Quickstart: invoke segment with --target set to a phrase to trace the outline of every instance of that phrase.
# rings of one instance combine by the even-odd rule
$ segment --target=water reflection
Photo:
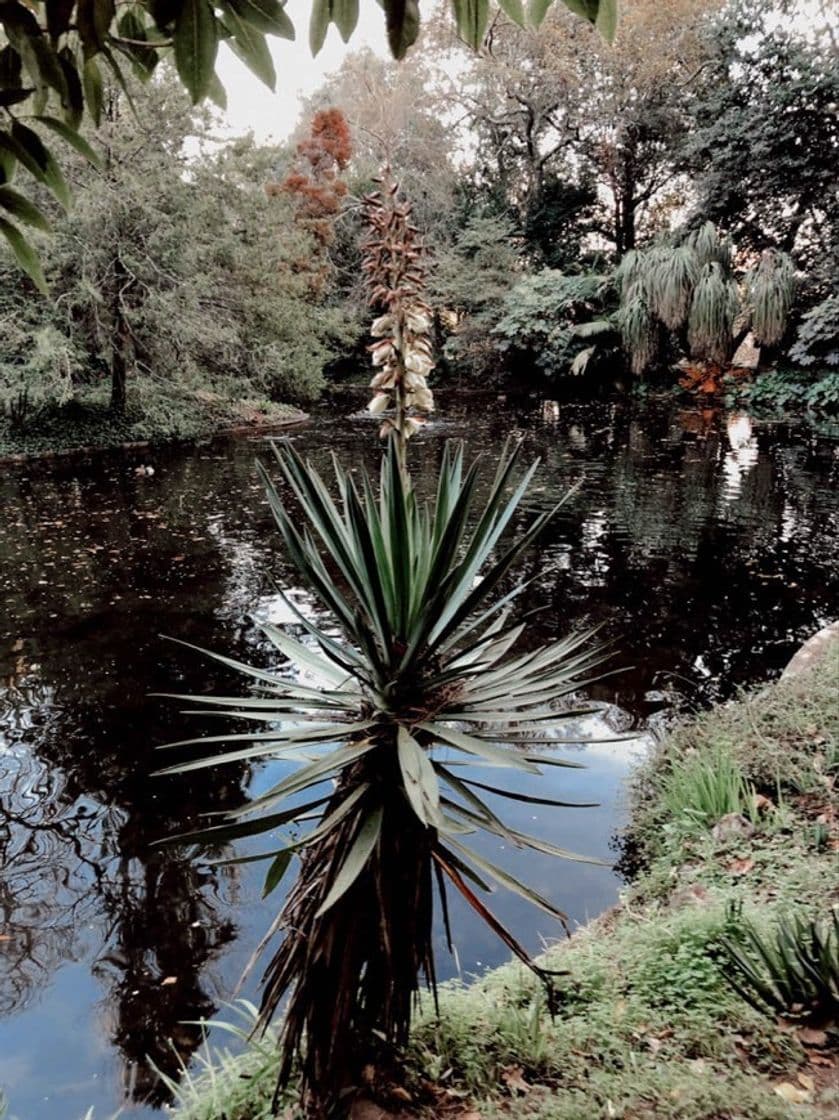
[[[277,589],[291,579],[275,546],[253,460],[263,443],[241,441],[155,455],[155,475],[138,477],[132,457],[114,456],[95,464],[25,465],[6,472],[0,483],[0,1079],[12,1095],[12,1115],[34,1120],[83,1114],[90,1103],[107,1116],[123,1094],[153,1106],[163,1100],[148,1059],[169,1071],[196,1046],[197,1032],[181,1021],[211,1014],[228,995],[270,912],[259,900],[259,870],[231,869],[225,876],[150,842],[189,825],[203,812],[231,807],[270,778],[269,768],[252,773],[243,767],[152,781],[153,744],[183,736],[185,721],[174,708],[147,699],[148,691],[238,691],[240,682],[158,637],[161,632],[268,664],[272,656],[250,618],[292,621]],[[467,402],[447,407],[414,447],[422,488],[431,486],[445,436],[467,436],[473,447],[491,451],[513,430],[545,464],[528,509],[541,508],[582,475],[585,486],[563,510],[541,548],[525,557],[525,575],[535,577],[529,640],[541,642],[576,625],[603,622],[630,668],[593,689],[616,727],[642,727],[653,712],[717,699],[780,668],[798,643],[835,611],[838,464],[830,444],[803,431],[761,426],[743,416],[631,406]],[[568,799],[602,801],[602,809],[549,814],[521,806],[523,831],[545,830],[556,843],[609,857],[609,838],[620,820],[620,786],[632,748],[585,749],[589,770],[558,774]],[[526,877],[580,921],[614,900],[618,879],[608,872],[529,855]],[[376,455],[371,424],[346,420],[339,409],[294,438],[323,467],[333,449],[350,461]],[[498,896],[494,907],[533,949],[556,933],[519,900]],[[502,951],[463,915],[458,914],[460,966],[466,971],[498,960]],[[313,610],[305,592],[292,586],[291,597],[304,613]],[[491,852],[515,872],[518,852]]]

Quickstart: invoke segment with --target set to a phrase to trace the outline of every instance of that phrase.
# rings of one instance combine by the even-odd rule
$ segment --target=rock
[[[839,642],[839,620],[823,628],[805,642],[783,670],[781,680],[787,680],[797,678],[823,659],[832,645]]]
[[[731,365],[732,369],[743,369],[756,370],[759,364],[761,352],[760,347],[756,346],[755,341],[754,334],[750,332],[740,345],[732,358]]]
[[[730,813],[722,817],[713,827],[711,831],[715,841],[722,842],[736,838],[749,838],[755,834],[755,828],[747,818],[738,813]]]

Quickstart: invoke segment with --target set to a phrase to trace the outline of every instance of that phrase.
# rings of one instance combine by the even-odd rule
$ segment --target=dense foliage
[[[323,370],[338,344],[346,345],[346,328],[337,310],[324,306],[297,261],[311,258],[313,234],[296,221],[292,199],[266,196],[263,185],[283,153],[244,141],[187,161],[185,149],[211,135],[212,122],[203,111],[192,111],[175,82],[162,78],[135,92],[136,118],[121,91],[109,86],[103,120],[91,139],[107,154],[100,170],[80,160],[71,165],[76,199],[70,214],[55,214],[53,234],[41,243],[42,260],[51,288],[51,299],[34,298],[8,255],[0,256],[6,279],[0,311],[0,399],[22,424],[33,408],[91,396],[99,400],[109,384],[111,409],[120,413],[169,400],[225,398],[306,402],[317,396],[323,386]]]
[[[276,73],[266,35],[294,39],[295,29],[280,0],[245,3],[240,0],[138,0],[118,7],[113,0],[35,0],[2,0],[0,18],[3,36],[0,52],[0,102],[4,111],[0,142],[2,185],[8,183],[19,166],[27,171],[66,207],[71,198],[62,170],[49,147],[54,133],[95,164],[99,158],[77,131],[86,115],[98,126],[106,105],[106,82],[114,81],[125,89],[125,66],[146,81],[164,57],[173,57],[179,78],[195,104],[209,97],[222,106],[227,98],[215,70],[219,46],[223,42],[272,90],[276,84]],[[0,231],[20,264],[43,291],[45,283],[37,255],[18,224],[43,228],[47,219],[26,195],[4,185],[0,186]],[[358,0],[313,0],[308,39],[313,54],[321,48],[333,22],[346,42],[352,34],[359,18]],[[382,0],[388,39],[394,57],[401,58],[418,37],[420,20],[417,0]],[[458,0],[451,6],[458,35],[476,50],[482,43],[490,16],[490,4]],[[618,0],[563,0],[574,12],[594,24],[606,39],[615,36]],[[529,7],[529,23],[538,27],[553,0]],[[501,7],[523,24],[526,18],[518,0],[500,0]]]
[[[839,145],[834,107],[839,97],[826,22],[805,24],[796,0],[715,0],[709,3],[641,0],[625,9],[614,47],[568,9],[597,21],[597,4],[568,3],[547,10],[537,35],[512,5],[494,18],[479,55],[463,48],[483,27],[485,7],[455,36],[448,13],[426,12],[424,34],[399,65],[366,50],[350,55],[307,101],[296,136],[281,148],[213,136],[210,109],[191,109],[158,59],[171,48],[136,44],[156,34],[142,4],[123,14],[134,29],[86,60],[98,128],[75,110],[64,159],[40,164],[10,140],[4,175],[18,162],[16,185],[0,187],[0,202],[17,207],[15,222],[31,225],[41,261],[32,275],[50,285],[51,301],[39,303],[17,269],[15,245],[0,256],[3,277],[0,395],[8,423],[37,422],[37,410],[90,396],[122,413],[161,402],[161,434],[176,427],[184,392],[259,402],[312,400],[325,385],[324,371],[355,374],[361,365],[366,298],[360,252],[363,199],[383,161],[408,190],[432,269],[430,334],[437,379],[459,385],[568,383],[577,393],[637,376],[718,392],[740,341],[755,343],[759,365],[783,363],[786,401],[821,408],[833,398],[827,375],[839,365],[834,284],[839,248],[833,172]],[[263,33],[288,27],[283,7],[265,4],[213,8],[220,38],[246,53],[271,82]],[[20,128],[56,129],[30,119],[35,95],[23,100],[11,42],[0,67],[0,94]],[[317,45],[330,19],[348,34],[353,5],[316,6]],[[66,62],[78,47],[72,29],[55,38]],[[131,73],[112,70],[120,53],[132,59]],[[139,109],[136,127],[127,108],[128,92]],[[226,35],[230,7],[240,36]],[[677,364],[703,367],[687,377]]]

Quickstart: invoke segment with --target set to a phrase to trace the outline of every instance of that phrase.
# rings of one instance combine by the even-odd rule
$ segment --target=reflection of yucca
[[[307,645],[272,626],[264,628],[280,652],[317,684],[287,673],[260,670],[219,658],[249,676],[255,691],[246,697],[191,697],[223,714],[256,721],[257,731],[213,739],[231,744],[227,754],[201,757],[172,768],[181,771],[263,756],[297,761],[302,765],[223,824],[180,839],[205,844],[300,825],[305,835],[274,842],[266,889],[276,886],[295,852],[301,856],[300,873],[276,923],[285,936],[266,973],[261,1016],[266,1023],[287,998],[282,1033],[282,1077],[287,1080],[298,1063],[312,1116],[331,1115],[367,1065],[386,1070],[406,1040],[421,975],[435,986],[432,928],[435,884],[447,926],[446,887],[453,887],[524,961],[546,978],[478,897],[492,879],[563,920],[555,906],[463,843],[466,836],[482,829],[512,845],[568,857],[570,853],[506,827],[483,794],[561,805],[469,779],[469,765],[512,768],[538,776],[542,765],[576,765],[534,752],[534,744],[563,742],[548,733],[570,715],[556,712],[555,701],[573,690],[604,655],[589,648],[591,631],[527,652],[513,652],[527,627],[508,623],[508,612],[527,584],[499,593],[502,580],[556,511],[542,513],[513,543],[502,543],[535,469],[514,480],[516,452],[502,456],[486,501],[477,507],[478,466],[464,467],[462,451],[446,449],[433,502],[423,503],[405,480],[393,437],[383,461],[378,493],[368,476],[336,468],[337,502],[320,476],[287,445],[276,447],[280,470],[297,503],[293,510],[266,478],[269,500],[289,558],[342,634],[340,639],[298,614]],[[331,778],[335,786],[309,793]]]

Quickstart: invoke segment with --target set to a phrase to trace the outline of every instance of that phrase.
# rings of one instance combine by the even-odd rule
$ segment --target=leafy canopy
[[[78,130],[86,116],[99,124],[105,103],[105,76],[109,74],[124,85],[127,68],[147,80],[163,56],[171,51],[181,80],[195,104],[208,96],[224,107],[226,95],[215,71],[219,44],[223,42],[272,90],[276,84],[275,68],[267,40],[268,34],[294,40],[295,30],[281,0],[141,0],[127,5],[101,0],[0,0],[0,107],[5,112],[0,137],[0,228],[18,262],[42,291],[47,288],[37,255],[20,227],[49,228],[48,218],[25,194],[10,185],[18,169],[46,187],[65,208],[70,204],[70,190],[51,146],[54,136],[96,163],[99,158]],[[346,42],[358,21],[358,0],[313,0],[309,39],[314,54],[322,47],[329,25],[334,22]],[[419,9],[416,0],[382,0],[392,54],[401,58],[419,34]],[[460,35],[476,50],[484,38],[490,13],[489,0],[454,0],[454,16]],[[564,0],[567,6],[597,26],[607,39],[615,34],[618,0]],[[501,5],[516,21],[540,24],[553,0],[533,0],[526,18],[519,0],[501,0]]]

